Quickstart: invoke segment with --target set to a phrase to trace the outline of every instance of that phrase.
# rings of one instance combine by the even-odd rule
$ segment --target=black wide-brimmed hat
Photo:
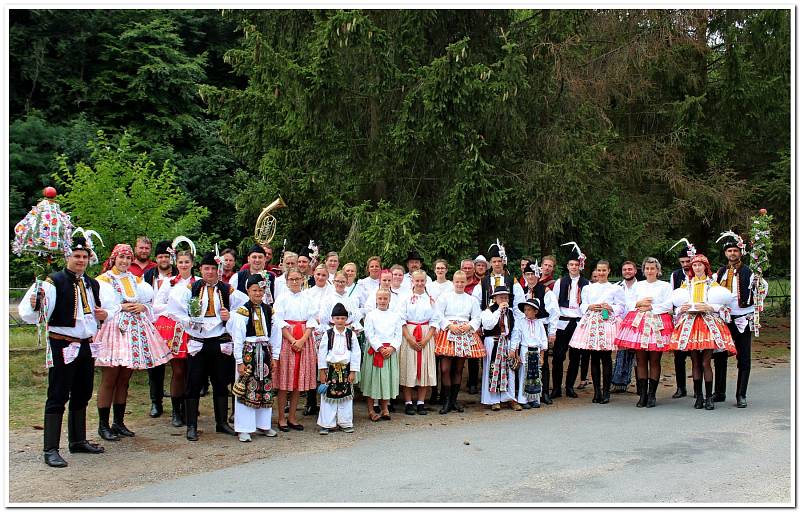
[[[500,294],[506,294],[510,295],[510,291],[509,290],[506,286],[502,285],[496,287],[494,291],[490,296],[492,298]]]
[[[540,300],[538,298],[534,297],[518,304],[518,309],[519,307],[520,311],[524,313],[524,306],[527,305],[532,307],[536,309],[537,311],[540,310],[541,306]]]
[[[424,260],[423,257],[420,255],[416,249],[413,249],[408,252],[407,258],[406,256],[405,263],[406,263],[410,260],[418,260],[421,264]]]

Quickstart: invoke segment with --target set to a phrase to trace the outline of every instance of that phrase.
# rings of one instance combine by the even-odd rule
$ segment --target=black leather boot
[[[460,391],[460,384],[456,384],[451,386],[450,392],[451,396],[451,405],[452,409],[460,413],[464,413],[464,406],[457,401],[458,395]]]
[[[124,418],[126,407],[126,402],[121,404],[113,404],[113,424],[111,425],[111,429],[120,436],[130,437],[134,437],[135,433],[127,428],[124,423]]]
[[[611,382],[612,370],[610,362],[610,354],[607,363],[609,364],[604,364],[602,373],[603,377],[602,393],[601,397],[600,404],[608,404],[610,401],[610,396]]]
[[[648,390],[647,379],[643,379],[637,378],[637,392],[639,396],[639,399],[636,405],[637,408],[641,408],[646,406],[647,402],[647,392]]]
[[[432,386],[431,389],[431,395],[429,399],[428,398],[428,403],[434,404],[438,404],[439,403],[439,399],[438,386]]]
[[[594,393],[592,403],[600,403],[602,399],[601,383],[600,376],[600,361],[596,356],[591,359],[591,372],[592,382]]]
[[[439,409],[439,414],[446,414],[453,410],[451,399],[450,386],[443,385],[441,395],[442,406],[440,410]]]
[[[677,387],[676,391],[675,392],[672,396],[673,399],[681,398],[687,396],[687,392],[685,387]]]
[[[198,440],[197,422],[198,418],[198,411],[199,399],[184,399],[184,406],[185,420],[187,428],[186,435],[187,440],[194,441]]]
[[[746,396],[748,383],[749,379],[750,369],[739,369],[737,376],[737,383],[736,400],[738,408],[746,408],[747,406]]]
[[[696,409],[703,409],[704,405],[703,390],[702,391],[703,381],[700,379],[693,379],[695,397],[696,399],[693,407]]]
[[[78,410],[70,410],[68,414],[68,431],[69,449],[70,453],[87,453],[96,454],[104,452],[104,448],[97,444],[86,441],[86,408]]]
[[[715,402],[724,402],[726,399],[726,387],[727,365],[727,360],[728,356],[727,352],[713,353],[714,373],[714,391],[711,399]]]
[[[705,404],[704,406],[705,410],[714,410],[715,406],[714,405],[714,397],[712,393],[712,389],[714,384],[713,381],[706,381],[705,383],[706,395]]]
[[[44,415],[44,432],[43,455],[45,463],[49,466],[58,468],[68,466],[67,462],[62,458],[59,452],[61,427],[63,417],[63,413],[52,413]]]
[[[228,423],[228,396],[217,397],[216,395],[213,399],[214,403],[214,409],[216,424],[216,432],[231,435],[236,435],[236,433],[232,427]]]
[[[656,392],[660,381],[653,379],[648,379],[648,385],[647,402],[646,407],[651,408],[656,406]]]
[[[155,418],[160,417],[163,413],[163,399],[164,393],[163,389],[165,370],[164,365],[162,365],[157,367],[148,369],[149,392],[151,401],[151,405],[149,413],[150,417]]]
[[[185,425],[185,422],[183,408],[184,401],[180,399],[176,398],[171,398],[172,410],[172,416],[171,423],[173,427],[181,427]]]
[[[111,428],[109,424],[110,411],[111,407],[98,407],[99,423],[98,434],[101,438],[107,441],[118,441],[119,437]]]

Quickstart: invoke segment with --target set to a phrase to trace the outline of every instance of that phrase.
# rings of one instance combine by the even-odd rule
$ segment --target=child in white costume
[[[323,336],[318,351],[318,365],[320,385],[320,409],[317,423],[321,427],[320,434],[325,436],[338,424],[344,432],[353,433],[353,384],[360,369],[361,353],[358,341],[353,330],[346,326],[348,319],[348,311],[343,304],[337,303],[333,308],[330,316],[334,324]]]

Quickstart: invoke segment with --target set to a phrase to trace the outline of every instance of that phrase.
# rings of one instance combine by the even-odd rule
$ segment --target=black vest
[[[533,289],[533,296],[540,300],[540,307],[538,311],[536,317],[538,319],[547,318],[549,315],[545,307],[545,298],[546,288],[542,284],[538,283]],[[525,298],[527,298],[530,288],[526,286],[525,293]]]
[[[76,310],[77,306],[76,296],[77,284],[75,278],[75,274],[65,269],[52,274],[46,279],[56,288],[56,306],[51,315],[49,322],[49,326],[64,327],[75,327]],[[87,290],[91,290],[94,300],[95,308],[100,307],[99,285],[98,281],[89,277],[84,273],[82,277],[85,286]]]
[[[253,317],[252,310],[256,307],[252,302],[248,301],[244,306],[248,311],[248,320],[246,326],[246,337],[253,337],[257,336],[253,321]],[[262,302],[261,307],[261,313],[266,320],[267,331],[264,336],[271,336],[272,330],[272,307],[269,305]]]
[[[335,328],[331,328],[327,330],[327,341],[328,351],[332,351],[335,336],[334,332]],[[347,349],[352,351],[352,336],[353,332],[350,328],[346,328],[345,333]]]
[[[568,274],[560,278],[558,303],[560,307],[569,308],[569,289],[571,285],[571,278]],[[580,276],[578,280],[578,289],[579,291],[590,283],[587,279],[582,276]]]
[[[686,279],[685,273],[682,268],[678,268],[672,272],[672,277],[671,281],[673,282],[673,290],[680,288],[682,284]]]
[[[217,282],[216,287],[219,291],[222,298],[223,305],[225,309],[230,309],[230,298],[231,286],[220,280]],[[207,286],[204,280],[199,279],[191,284],[191,297],[199,297],[200,289]],[[224,325],[227,322],[223,322]]]
[[[482,295],[481,302],[481,310],[485,310],[488,306],[492,292],[492,288],[491,283],[493,279],[490,273],[481,280]],[[514,287],[514,278],[510,275],[504,275],[504,284],[509,291],[509,304],[514,304],[514,299],[513,289]]]
[[[509,338],[513,331],[514,321],[514,316],[512,306],[513,302],[509,301],[509,306],[506,311],[506,317],[505,321],[509,334]],[[484,336],[491,336],[495,337],[501,335],[500,326],[499,320],[496,326],[489,330],[484,330],[483,333]],[[496,303],[489,306],[489,311],[495,312],[499,309],[500,305]]]
[[[754,304],[750,287],[750,283],[752,276],[752,271],[747,265],[742,264],[738,271],[737,277],[738,279],[738,302],[740,308],[745,308]],[[722,283],[724,273],[728,270],[728,266],[722,266],[717,272],[717,282]]]
[[[157,284],[156,282],[159,275],[159,271],[157,266],[148,270],[144,273],[142,277],[143,281],[151,285],[155,294],[158,290]],[[174,277],[178,275],[178,269],[173,265],[172,267],[171,276]]]

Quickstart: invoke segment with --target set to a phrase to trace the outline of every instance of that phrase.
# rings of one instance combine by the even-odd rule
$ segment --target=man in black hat
[[[249,277],[254,274],[261,274],[268,283],[268,291],[265,295],[264,302],[271,305],[274,303],[275,291],[275,275],[266,270],[266,252],[261,245],[254,244],[248,252],[247,257],[248,265],[233,276],[230,280],[230,284],[232,288],[237,290],[243,294],[247,294],[246,284]]]
[[[569,342],[582,315],[580,309],[582,288],[590,284],[588,280],[581,275],[580,262],[580,251],[576,248],[569,253],[567,264],[568,273],[557,280],[553,292],[557,298],[560,310],[553,350],[553,369],[552,373],[553,387],[550,395],[551,399],[562,397],[561,386],[563,375],[563,364],[569,351],[569,361],[565,386],[565,392],[568,397],[574,398],[578,397],[573,388],[580,364],[581,350],[569,347]]]
[[[219,279],[218,263],[213,252],[207,252],[200,263],[201,278],[181,291],[176,290],[170,296],[168,310],[180,321],[186,323],[186,331],[189,335],[187,370],[187,385],[185,393],[186,436],[189,441],[198,440],[197,423],[200,392],[206,380],[210,377],[213,390],[213,401],[217,432],[236,435],[228,423],[228,387],[234,374],[235,362],[232,353],[232,341],[224,326],[230,317],[230,311],[236,309],[247,301],[248,297]],[[198,308],[192,308],[191,301],[197,304]]]
[[[752,292],[754,275],[751,269],[741,261],[743,244],[740,240],[728,239],[723,246],[723,253],[727,260],[727,265],[719,268],[715,276],[718,283],[726,288],[732,293],[734,298],[730,304],[730,317],[731,321],[727,324],[736,347],[737,369],[736,403],[739,408],[747,407],[746,395],[751,367],[751,330],[750,326],[755,310],[754,301]],[[714,375],[715,379],[713,402],[724,402],[726,398],[727,351],[713,354],[714,362]]]
[[[412,249],[408,254],[405,263],[407,270],[405,274],[401,289],[407,292],[411,292],[412,286],[411,275],[417,270],[421,270],[423,259],[416,249]],[[432,281],[430,276],[427,276],[426,284],[426,288]]]
[[[315,285],[315,281],[313,275],[312,263],[314,263],[311,249],[307,247],[300,247],[297,253],[298,256],[297,261],[297,268],[303,277],[303,282],[301,286],[302,290],[313,288]]]
[[[679,398],[687,396],[686,379],[686,359],[689,354],[688,351],[675,350],[673,353],[674,357],[674,362],[676,385],[676,390],[671,398]],[[688,273],[691,269],[691,258],[688,253],[688,248],[684,247],[679,253],[678,257],[680,268],[674,270],[671,275],[670,282],[674,290],[680,288],[684,281],[689,280]]]
[[[37,298],[35,285],[28,290],[19,307],[20,317],[28,323],[37,323],[42,306],[46,309],[45,314],[48,324],[48,385],[44,419],[44,462],[51,467],[66,467],[67,463],[59,454],[61,427],[65,405],[69,401],[68,429],[69,453],[102,453],[105,449],[86,440],[86,409],[93,392],[94,370],[94,360],[90,346],[97,331],[97,322],[107,319],[107,312],[101,308],[98,282],[85,274],[92,252],[83,237],[75,237],[68,252],[65,269],[49,275],[42,284]]]
[[[173,277],[178,275],[177,269],[172,263],[172,258],[170,253],[171,245],[170,241],[162,240],[156,244],[155,252],[156,266],[146,271],[143,276],[143,280],[152,286],[155,297],[162,284]],[[148,369],[149,393],[150,393],[151,405],[149,416],[153,418],[157,418],[163,414],[164,381],[166,365],[161,365],[156,367]]]

